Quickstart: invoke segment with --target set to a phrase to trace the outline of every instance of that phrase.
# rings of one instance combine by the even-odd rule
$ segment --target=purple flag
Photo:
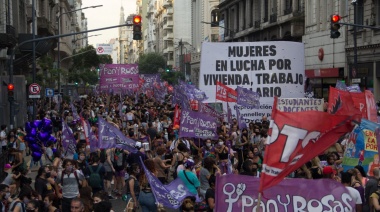
[[[217,124],[219,125],[223,124],[221,122],[223,121],[224,117],[225,116],[221,113],[220,113],[213,108],[206,104],[199,101],[198,104],[199,102],[199,112],[208,114],[209,115],[216,118]]]
[[[65,151],[65,156],[67,153],[74,154],[75,152],[76,147],[76,143],[72,130],[68,127],[67,123],[63,121],[62,124],[62,145]]]
[[[236,175],[223,175],[217,177],[216,183],[215,200],[215,211],[224,211],[229,212],[236,211],[329,211],[333,208],[334,211],[355,211],[355,203],[348,190],[341,184],[335,181],[328,179],[311,180],[307,179],[285,179],[277,185],[266,190],[261,198],[260,209],[257,210],[258,190],[260,179],[252,176]]]
[[[156,203],[162,204],[165,207],[174,209],[178,209],[181,205],[183,200],[188,196],[194,196],[186,187],[180,178],[177,178],[168,185],[163,185],[146,167],[141,158],[140,158],[146,177],[147,178],[152,190],[156,200]]]
[[[98,116],[99,136],[99,148],[102,149],[119,148],[127,150],[131,152],[137,152],[137,150],[135,146],[136,141],[133,140],[127,137],[118,129],[114,126],[103,119],[102,117]]]
[[[180,88],[175,88],[174,95],[173,93],[172,105],[173,105],[177,104],[181,106],[181,108],[189,109],[191,108],[190,105],[189,101],[186,95],[182,93],[179,89]]]
[[[247,126],[247,125],[244,118],[240,113],[239,109],[236,105],[236,113],[238,124],[239,129],[241,130],[248,127]]]
[[[72,111],[74,121],[75,120],[76,121],[80,120],[80,117],[77,112],[76,107],[72,104],[74,103],[70,103],[70,107]]]
[[[260,95],[256,92],[249,90],[249,89],[238,86],[237,86],[236,92],[237,90],[237,104],[247,107],[251,107],[253,109],[258,109],[260,105],[259,99],[260,97]]]
[[[215,139],[219,137],[216,131],[217,129],[216,118],[215,118],[203,113],[196,112],[182,108],[181,113],[181,119],[179,133],[179,137],[186,137],[206,139],[207,138]]]
[[[99,149],[98,142],[98,140],[96,136],[93,132],[91,128],[91,127],[90,123],[86,120],[82,118],[81,120],[83,128],[84,128],[84,134],[85,132],[86,139],[90,144],[90,151],[93,152],[94,152]]]

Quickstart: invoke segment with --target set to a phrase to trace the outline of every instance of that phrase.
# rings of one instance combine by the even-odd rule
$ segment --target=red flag
[[[373,122],[377,123],[377,110],[375,100],[373,94],[370,90],[365,90],[365,95],[367,111],[367,119]]]
[[[237,100],[237,92],[233,89],[229,87],[218,81],[216,83],[216,100],[220,100],[226,102],[236,102]]]
[[[173,126],[180,125],[180,114],[181,114],[177,104],[175,105],[174,118]]]
[[[351,131],[353,127],[350,121],[359,116],[336,115],[318,111],[292,112],[280,112],[274,105],[272,115],[272,120],[270,126],[269,134],[265,151],[265,155],[260,182],[260,192],[279,183],[288,175],[316,156],[320,154],[338,140],[344,134]],[[277,96],[273,104],[277,105]]]
[[[368,119],[367,113],[366,98],[365,93],[359,92],[361,93],[352,93],[354,92],[350,93],[351,97],[353,101],[354,107],[358,109],[361,113],[362,115],[361,117],[365,119]]]
[[[337,115],[349,115],[360,114],[360,112],[359,108],[356,108],[350,92],[337,89],[333,87],[330,87],[329,93],[328,110],[329,113]]]

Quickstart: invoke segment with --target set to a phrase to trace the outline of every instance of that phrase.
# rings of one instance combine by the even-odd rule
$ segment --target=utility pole
[[[32,82],[35,83],[36,81],[36,64],[35,60],[36,54],[35,47],[36,49],[36,44],[37,43],[33,42],[32,49]],[[35,14],[35,0],[32,0],[32,39],[35,40],[35,30],[36,26],[35,19],[36,19]],[[36,98],[33,98],[33,108],[32,119],[35,120],[36,118]]]
[[[179,42],[180,50],[180,61],[181,73],[183,70],[183,45],[182,38]]]
[[[349,78],[349,84],[351,84],[351,81],[354,76],[353,75],[354,70],[356,74],[357,70],[358,72],[357,55],[357,25],[353,26],[354,32],[353,36],[354,42],[354,62],[353,66],[350,71]],[[354,11],[354,23],[356,24],[358,23],[357,18],[357,2],[355,1],[353,1]]]

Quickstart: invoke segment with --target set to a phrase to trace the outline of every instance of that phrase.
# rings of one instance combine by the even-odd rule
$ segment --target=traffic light
[[[340,26],[339,22],[341,18],[339,15],[331,15],[330,33],[330,38],[334,38],[333,39],[340,37],[341,33],[339,32]]]
[[[14,99],[14,85],[11,83],[10,82],[7,86],[8,92],[8,99],[9,101],[13,101]]]
[[[170,72],[170,69],[168,68],[167,67],[166,72]]]
[[[133,18],[133,40],[142,40],[142,31],[141,20],[142,20],[140,15],[135,15]]]

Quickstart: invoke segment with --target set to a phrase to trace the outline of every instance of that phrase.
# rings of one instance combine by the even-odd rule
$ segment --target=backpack
[[[19,211],[23,212],[26,211],[25,208],[25,203],[24,203],[20,201],[16,201],[13,205],[11,209],[11,211],[15,211],[14,210],[18,203],[21,203],[21,210]]]
[[[92,168],[94,167],[90,166],[88,167],[90,171],[90,175],[88,181],[89,185],[93,188],[102,188],[102,180],[100,176],[99,172],[101,168],[101,165],[98,165],[98,166],[95,172],[94,172]]]

